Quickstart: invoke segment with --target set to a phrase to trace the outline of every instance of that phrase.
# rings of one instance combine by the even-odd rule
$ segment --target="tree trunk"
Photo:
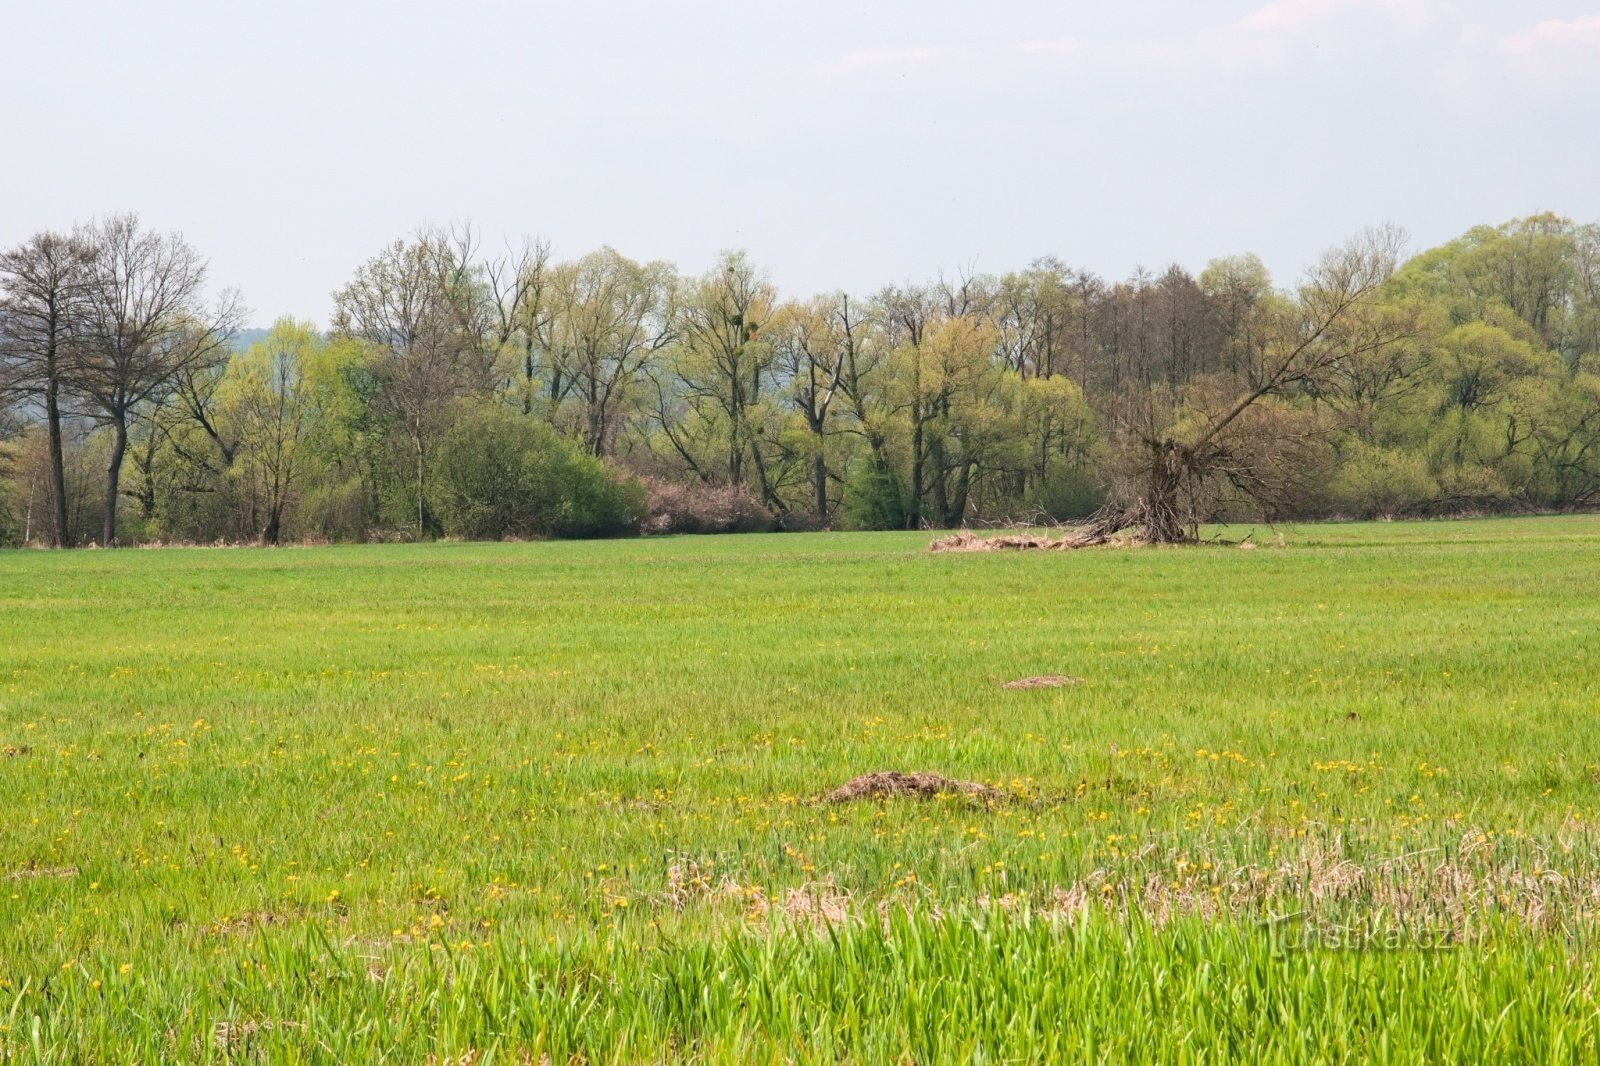
[[[920,528],[923,496],[923,470],[924,466],[923,443],[923,420],[919,411],[913,406],[913,425],[911,495],[910,506],[907,516],[907,528],[912,529]]]
[[[1139,504],[1139,524],[1144,528],[1147,539],[1152,543],[1179,543],[1190,539],[1179,511],[1179,493],[1188,458],[1177,444],[1169,440],[1155,447],[1146,496]]]
[[[814,499],[814,513],[819,520],[825,521],[827,517],[827,490],[825,458],[822,451],[823,441],[818,433],[815,451],[812,458],[812,476]]]
[[[70,543],[64,465],[64,452],[58,396],[59,385],[53,368],[46,386],[45,397],[50,473],[50,481],[53,509],[52,546],[65,549]]]
[[[416,474],[418,528],[419,539],[426,536],[425,477],[425,454],[422,442],[419,438],[415,443],[417,459]]]
[[[120,474],[127,447],[126,412],[119,412],[113,421],[114,435],[112,453],[107,466],[107,484],[102,533],[102,542],[104,547],[114,547],[117,543],[116,527],[120,488]]]
[[[534,361],[530,343],[524,355],[523,370],[524,375],[523,406],[522,412],[524,416],[531,415],[534,395]]]
[[[741,439],[741,422],[737,400],[730,408],[730,420],[728,461],[729,483],[738,487],[742,482],[742,461],[743,443]]]
[[[947,527],[957,527],[961,524],[965,516],[971,484],[972,466],[971,462],[963,462],[956,479],[955,493],[945,506],[945,523]]]
[[[1141,530],[1140,540],[1153,544],[1187,543],[1193,538],[1181,510],[1181,492],[1184,477],[1194,473],[1197,461],[1194,453],[1169,439],[1149,442],[1150,462],[1143,493],[1129,506],[1105,506],[1075,536],[1075,547],[1104,543],[1123,530]]]

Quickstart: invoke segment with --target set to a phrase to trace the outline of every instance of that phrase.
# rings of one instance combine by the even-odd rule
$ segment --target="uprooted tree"
[[[1242,335],[1249,339],[1221,371],[1178,385],[1144,382],[1124,390],[1109,411],[1115,457],[1111,501],[1069,540],[1075,544],[1102,543],[1120,534],[1156,544],[1194,540],[1198,525],[1215,512],[1218,502],[1230,492],[1243,497],[1269,518],[1279,512],[1314,464],[1307,461],[1327,441],[1331,419],[1314,404],[1295,401],[1312,397],[1342,364],[1416,336],[1419,328],[1416,316],[1399,305],[1380,301],[1380,292],[1398,265],[1406,234],[1394,226],[1367,231],[1325,254],[1293,296],[1264,295],[1250,310],[1252,320]]]

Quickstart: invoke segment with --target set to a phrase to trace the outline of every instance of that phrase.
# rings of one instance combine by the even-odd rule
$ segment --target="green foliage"
[[[868,457],[857,464],[845,489],[842,524],[845,529],[866,531],[902,529],[906,527],[905,492],[892,467],[872,457]]]
[[[460,411],[436,452],[435,507],[448,533],[469,538],[613,536],[636,530],[644,516],[644,489],[636,480],[619,477],[597,459],[540,422],[499,407],[486,405]]]
[[[27,501],[19,499],[22,494],[22,486],[16,472],[20,464],[23,449],[20,441],[9,441],[0,439],[0,547],[15,547],[23,542],[26,518],[18,515],[19,507],[25,514]]]

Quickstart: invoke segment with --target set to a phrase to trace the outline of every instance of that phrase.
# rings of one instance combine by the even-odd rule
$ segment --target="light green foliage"
[[[457,413],[436,454],[436,508],[449,534],[479,539],[546,536],[612,536],[636,531],[644,517],[644,490],[636,480],[621,477],[548,426],[494,405],[486,405]]]
[[[1351,444],[1339,464],[1331,489],[1329,503],[1333,509],[1357,517],[1388,517],[1417,509],[1438,496],[1438,484],[1429,471],[1425,457],[1409,450],[1385,448],[1356,441]]]
[[[665,359],[675,401],[667,401],[667,386],[658,384],[657,427],[666,441],[659,446],[687,464],[698,478],[750,486],[764,504],[774,501],[778,472],[769,469],[763,440],[776,429],[778,384],[771,370],[777,353],[765,335],[775,313],[777,292],[767,275],[741,252],[728,252],[702,277],[685,281],[674,304],[673,320],[677,343]]]
[[[314,386],[309,374],[323,344],[312,324],[285,318],[276,323],[267,335],[230,363],[218,391],[217,404],[221,418],[231,425],[235,450],[229,476],[235,481],[248,525],[266,543],[277,543],[286,524],[293,523],[291,510],[298,496],[303,469],[300,450],[312,431]]]
[[[0,1052],[25,1061],[263,1059],[441,1061],[474,1051],[495,1061],[757,1060],[1592,1061],[1600,1053],[1592,911],[1600,874],[1596,701],[1600,520],[1550,519],[1303,527],[1237,547],[931,556],[925,534],[866,534],[0,556]],[[932,771],[992,785],[1006,798],[818,802],[851,775],[885,769]],[[1078,675],[1079,686],[1008,692],[1000,682],[1041,673]]]

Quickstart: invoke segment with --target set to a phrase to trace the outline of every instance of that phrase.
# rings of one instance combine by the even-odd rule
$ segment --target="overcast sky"
[[[211,259],[214,282],[240,287],[258,325],[286,313],[326,322],[333,290],[385,243],[426,223],[471,220],[491,238],[540,233],[565,257],[609,243],[633,258],[664,258],[699,273],[721,248],[746,247],[788,294],[853,289],[971,269],[1004,272],[1046,253],[1115,278],[1175,261],[1197,271],[1211,257],[1253,250],[1287,283],[1322,249],[1364,226],[1393,220],[1408,227],[1419,249],[1476,225],[1543,210],[1600,221],[1600,0],[1150,0],[1117,4],[1013,0],[892,2],[664,0],[193,3],[0,0],[0,245],[109,211],[136,210],[150,227],[178,230]]]

